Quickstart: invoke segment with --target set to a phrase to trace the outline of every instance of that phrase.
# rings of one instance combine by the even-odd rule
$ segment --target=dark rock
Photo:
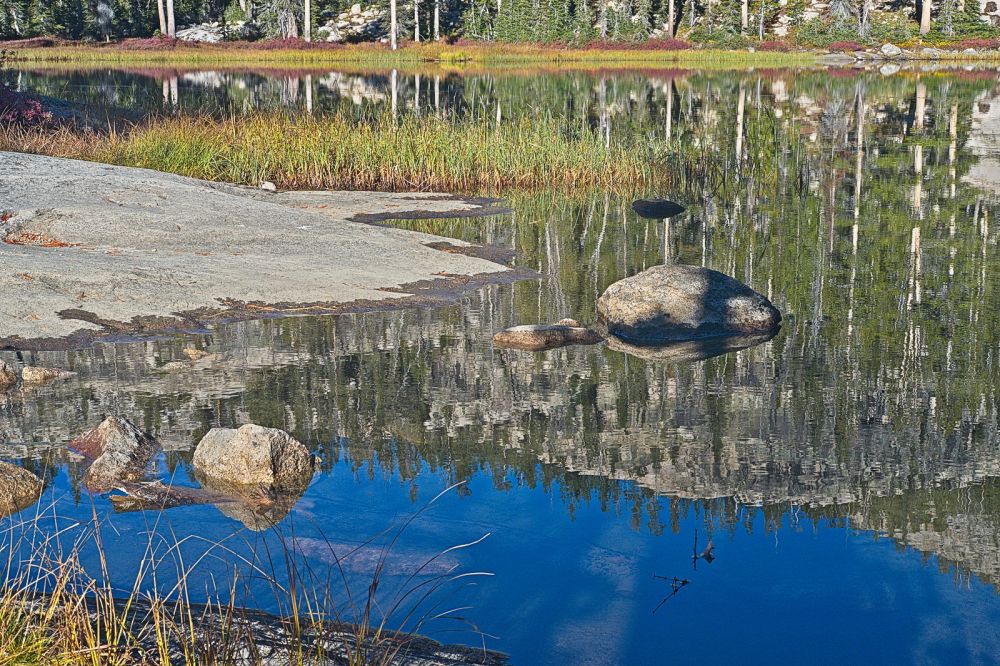
[[[731,277],[707,268],[682,265],[661,265],[612,284],[598,299],[597,310],[601,326],[609,333],[633,344],[646,345],[714,337],[760,335],[775,331],[780,324],[781,316],[777,309],[764,297]]]
[[[493,341],[494,347],[516,349],[530,351],[539,351],[557,348],[568,345],[577,344],[589,345],[600,342],[604,339],[600,334],[584,327],[580,327],[575,320],[562,320],[556,325],[522,325],[509,328],[495,334]]]
[[[99,425],[81,437],[70,443],[70,448],[93,461],[84,476],[84,483],[92,492],[105,492],[117,488],[124,482],[137,481],[146,475],[151,461],[161,448],[154,438],[137,427],[126,418],[109,416]]]
[[[34,504],[40,497],[44,486],[43,481],[33,473],[19,466],[0,460],[0,516],[5,516],[22,510]]]
[[[215,428],[208,432],[198,445],[194,454],[193,463],[197,471],[205,477],[238,486],[281,486],[296,487],[308,484],[314,470],[313,456],[304,445],[284,431],[251,424],[235,429]]]
[[[684,212],[687,208],[677,203],[664,199],[639,199],[632,203],[633,210],[641,217],[649,219],[664,219],[669,218]]]

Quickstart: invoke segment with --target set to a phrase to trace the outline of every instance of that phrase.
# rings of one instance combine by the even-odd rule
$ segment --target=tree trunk
[[[749,23],[749,5],[748,0],[741,0],[741,32],[745,34],[748,29]]]
[[[303,30],[304,40],[307,42],[311,42],[311,29],[312,21],[311,0],[304,0],[304,23]]]
[[[397,0],[390,0],[390,39],[391,49],[395,51],[398,47],[397,36]]]
[[[168,33],[164,0],[157,0],[158,15],[160,35],[166,37]]]
[[[414,0],[413,9],[414,7],[414,40],[416,43],[420,43],[420,31],[419,8],[419,0]]]
[[[607,39],[607,0],[601,0],[600,30],[600,34],[602,41]]]
[[[167,18],[167,33],[170,38],[175,38],[176,34],[176,28],[174,6],[174,0],[166,0]]]
[[[932,4],[931,0],[922,0],[921,4],[920,27],[919,32],[923,35],[927,34],[930,30],[931,20],[931,14]]]
[[[668,37],[674,37],[675,31],[675,0],[669,0],[668,5],[668,10],[667,33]]]
[[[435,0],[434,5],[434,41],[440,41],[440,0]]]

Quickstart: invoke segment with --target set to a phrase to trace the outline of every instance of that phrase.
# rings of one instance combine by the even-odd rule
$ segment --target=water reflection
[[[517,115],[552,112],[579,131],[638,132],[678,147],[674,198],[689,208],[665,224],[641,219],[630,208],[633,198],[665,193],[573,192],[509,196],[513,216],[463,220],[418,220],[397,225],[512,249],[517,262],[548,277],[485,289],[448,308],[240,323],[221,326],[204,336],[156,339],[68,352],[0,354],[4,360],[64,367],[80,374],[67,382],[0,395],[0,439],[10,457],[26,455],[28,468],[61,465],[78,486],[79,464],[59,445],[108,413],[130,414],[165,443],[164,475],[189,471],[192,447],[209,428],[250,422],[286,429],[319,451],[329,480],[343,469],[369,483],[389,477],[414,496],[428,475],[482,481],[473,497],[505,510],[537,489],[557,504],[559,519],[532,504],[533,515],[562,531],[594,504],[635,532],[630,543],[638,550],[677,534],[690,554],[690,523],[712,526],[716,545],[747,530],[753,542],[797,534],[806,528],[863,530],[935,557],[937,567],[1000,586],[1000,457],[997,434],[1000,336],[995,176],[1000,170],[1000,89],[996,72],[884,77],[850,72],[750,72],[500,77],[398,76],[386,99],[375,99],[364,85],[384,96],[386,75],[313,77],[312,110],[325,113],[334,101],[427,109],[446,106],[450,113]],[[787,317],[774,339],[728,342],[722,349],[671,348],[651,357],[608,345],[566,347],[535,354],[492,348],[492,334],[513,325],[571,318],[590,325],[597,296],[612,282],[668,260],[715,268],[746,282],[771,299]],[[244,75],[229,74],[219,95],[180,81],[180,106],[230,108]],[[585,556],[588,571],[635,570],[637,557],[598,550]],[[624,573],[594,603],[615,617],[634,590]],[[261,76],[244,98],[257,107],[285,83]],[[171,366],[191,343],[216,355],[210,364]],[[38,89],[66,75],[25,74]],[[702,579],[674,601],[706,597]],[[738,557],[721,558],[710,569],[741,566]],[[845,563],[827,562],[840,575],[854,575]],[[128,94],[147,99],[138,82]]]

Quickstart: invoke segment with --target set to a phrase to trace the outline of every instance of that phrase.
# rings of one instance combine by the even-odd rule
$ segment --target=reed
[[[341,189],[395,191],[439,191],[488,194],[540,188],[611,187],[642,187],[668,182],[672,174],[664,141],[641,135],[621,136],[609,145],[587,125],[565,127],[553,120],[527,118],[500,122],[408,114],[398,119],[387,112],[360,119],[343,112],[326,117],[290,116],[274,113],[222,119],[182,116],[156,119],[109,133],[65,128],[0,128],[0,148],[151,169],[214,181],[254,185],[269,181],[284,189]]]
[[[420,565],[393,589],[385,589],[390,555],[410,525],[442,497],[454,489],[452,485],[400,524],[351,549],[328,547],[334,564],[317,569],[297,553],[295,535],[278,531],[277,548],[240,532],[215,542],[193,537],[177,537],[159,512],[149,525],[148,540],[138,560],[134,581],[124,587],[113,586],[104,533],[113,529],[95,508],[89,521],[65,521],[56,516],[56,501],[29,518],[12,520],[0,534],[0,666],[28,664],[72,666],[150,666],[259,663],[379,665],[432,654],[440,645],[418,634],[436,621],[462,622],[474,633],[485,636],[460,614],[466,609],[443,606],[457,590],[486,573],[456,571],[457,565],[431,575],[427,570],[438,558],[476,545],[488,536],[446,549]],[[342,564],[357,550],[381,543],[375,569],[369,578],[352,579]],[[506,661],[503,655],[480,648],[449,647],[472,663],[498,665]],[[254,600],[248,582],[266,590],[280,614],[271,615],[246,608]],[[201,570],[222,561],[232,568],[232,577],[224,581]],[[198,577],[205,580],[208,603],[192,603]]]

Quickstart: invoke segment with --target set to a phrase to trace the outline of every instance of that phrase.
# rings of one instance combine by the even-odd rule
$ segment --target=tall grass
[[[456,564],[443,573],[427,575],[423,571],[438,558],[479,543],[481,539],[444,550],[419,566],[394,591],[384,592],[387,560],[409,525],[453,487],[446,489],[403,523],[356,547],[363,548],[381,538],[381,554],[369,580],[351,581],[342,564],[354,551],[330,552],[335,564],[317,570],[296,554],[294,537],[279,533],[279,547],[238,548],[239,533],[215,543],[196,537],[177,538],[159,513],[147,532],[148,540],[138,562],[133,583],[116,588],[106,554],[111,546],[103,534],[113,529],[93,511],[90,521],[64,523],[55,516],[55,503],[26,520],[12,522],[0,536],[0,551],[5,557],[0,585],[0,666],[19,664],[94,666],[285,663],[295,665],[331,662],[354,665],[399,663],[401,658],[432,655],[441,645],[417,634],[435,620],[462,621],[462,609],[443,605],[457,588],[486,573],[455,571]],[[231,566],[232,576],[227,580],[208,579],[208,603],[193,603],[196,575],[213,560]],[[271,615],[247,609],[250,579],[269,590],[279,614]],[[500,664],[504,656],[484,649],[449,647],[449,653],[460,654],[470,663]],[[91,566],[82,563],[86,552]]]
[[[267,180],[287,189],[413,190],[485,193],[547,187],[570,188],[588,186],[643,187],[667,181],[671,175],[663,143],[640,134],[616,139],[609,147],[587,125],[565,127],[550,119],[521,119],[497,123],[488,119],[459,121],[430,115],[395,118],[387,112],[360,121],[343,112],[329,117],[290,116],[274,113],[220,120],[186,117],[158,119],[110,134],[47,128],[0,128],[0,149],[54,155],[152,169],[210,180],[255,185]]]

